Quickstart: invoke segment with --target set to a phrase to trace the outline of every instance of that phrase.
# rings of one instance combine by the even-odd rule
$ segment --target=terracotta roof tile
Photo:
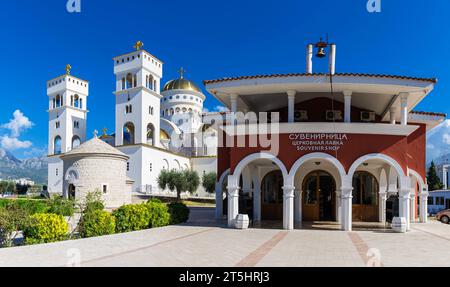
[[[289,77],[302,77],[302,76],[306,77],[317,76],[327,76],[330,74],[324,73],[315,73],[311,74],[303,73],[292,73],[288,74],[281,74],[259,75],[250,76],[232,77],[227,77],[219,79],[211,80],[205,80],[204,85],[222,82],[226,82],[233,81],[251,79],[266,78]],[[403,76],[392,75],[380,74],[375,74],[353,73],[338,73],[333,76],[353,76],[360,77],[383,78],[387,78],[409,80],[424,81],[433,83],[437,83],[437,78],[423,78]]]
[[[447,114],[443,113],[432,112],[416,111],[412,111],[410,112],[414,114],[425,115],[436,116],[447,117]]]

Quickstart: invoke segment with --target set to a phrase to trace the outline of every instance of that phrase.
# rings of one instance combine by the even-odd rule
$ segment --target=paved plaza
[[[339,231],[332,228],[308,226],[303,229],[288,231],[275,228],[240,230],[227,229],[213,221],[214,211],[208,208],[193,208],[189,222],[181,226],[172,226],[144,231],[41,245],[19,247],[0,250],[0,266],[158,266],[191,267],[210,266],[243,267],[276,266],[289,267],[314,266],[329,267],[352,266],[450,266],[450,226],[435,222],[427,224],[413,224],[411,232],[404,234],[397,234],[382,228],[365,229],[356,227],[354,232]]]

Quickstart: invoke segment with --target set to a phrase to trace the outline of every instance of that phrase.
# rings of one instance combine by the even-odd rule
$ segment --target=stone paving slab
[[[288,231],[277,229],[261,229],[237,230],[225,228],[221,225],[215,226],[199,214],[210,216],[207,210],[201,210],[197,215],[198,221],[191,221],[186,225],[174,226],[108,236],[49,244],[0,249],[0,266],[147,266],[202,267],[200,266],[251,267],[273,266],[290,267],[337,267],[377,265],[386,266],[450,266],[450,226],[435,222],[427,224],[412,224],[412,230],[406,234],[393,233],[387,230],[358,230],[351,232],[335,230],[323,230],[307,229]]]

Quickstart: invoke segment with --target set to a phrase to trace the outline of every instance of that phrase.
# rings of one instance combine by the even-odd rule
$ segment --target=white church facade
[[[139,41],[135,46],[135,51],[114,58],[114,72],[116,79],[115,102],[115,133],[107,134],[105,129],[99,139],[113,147],[119,152],[127,156],[126,171],[127,182],[132,184],[131,191],[138,193],[167,195],[168,191],[160,190],[157,183],[158,176],[163,169],[170,170],[191,169],[197,171],[201,178],[204,173],[217,172],[217,131],[210,125],[204,123],[204,118],[209,116],[203,112],[203,105],[206,97],[194,83],[184,78],[183,70],[181,69],[179,78],[172,80],[161,86],[163,74],[163,62],[146,51],[142,49],[143,43]],[[82,172],[66,166],[65,154],[71,153],[86,142],[89,87],[89,82],[70,75],[71,66],[67,65],[66,74],[47,82],[47,94],[49,99],[48,180],[49,193],[56,193],[68,196],[70,192],[77,189],[76,183],[81,184],[79,180],[69,184],[67,170],[72,172],[71,180]],[[196,195],[204,197],[209,195],[200,187]],[[101,191],[107,183],[97,187]]]

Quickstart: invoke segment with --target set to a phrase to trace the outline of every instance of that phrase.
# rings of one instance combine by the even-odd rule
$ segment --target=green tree
[[[177,191],[177,200],[180,201],[181,199],[181,193],[186,191],[191,193],[195,192],[198,188],[200,183],[200,179],[197,172],[188,170],[181,171],[177,171],[173,170],[172,171],[162,170],[160,174],[157,179],[159,188],[163,190],[167,188],[171,191]]]
[[[0,181],[0,194],[4,194],[8,192],[7,191],[8,182],[4,181]]]
[[[206,191],[206,192],[210,193],[214,193],[215,191],[215,187],[217,176],[218,175],[214,172],[209,172],[211,173],[205,173],[202,178],[202,185]]]
[[[442,189],[443,188],[443,184],[441,182],[439,177],[437,176],[436,169],[434,162],[432,161],[427,173],[427,182],[430,191]]]

